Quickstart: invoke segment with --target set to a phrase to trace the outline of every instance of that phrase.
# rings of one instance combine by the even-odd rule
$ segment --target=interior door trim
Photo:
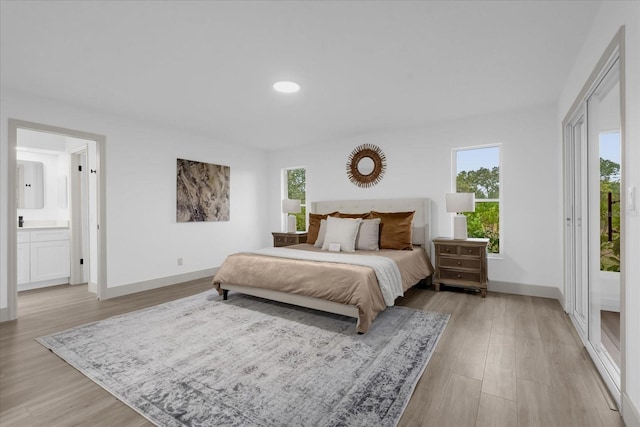
[[[97,176],[98,224],[98,271],[97,298],[106,298],[107,278],[107,260],[106,251],[107,245],[106,238],[107,234],[106,209],[106,160],[105,153],[106,137],[102,135],[15,119],[8,118],[8,165],[9,171],[15,171],[16,165],[17,130],[23,129],[56,134],[95,141],[98,170]],[[16,173],[8,173],[7,232],[7,300],[8,320],[13,320],[18,317],[17,308],[17,237]]]

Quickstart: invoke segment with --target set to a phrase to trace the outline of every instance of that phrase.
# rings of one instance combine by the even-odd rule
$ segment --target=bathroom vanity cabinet
[[[68,228],[34,228],[18,230],[17,254],[18,258],[17,273],[18,291],[38,288],[68,283],[70,274],[70,233]]]

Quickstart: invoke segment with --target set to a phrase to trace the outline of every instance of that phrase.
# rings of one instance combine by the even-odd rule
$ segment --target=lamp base
[[[466,216],[462,215],[456,215],[454,218],[454,239],[459,240],[465,240],[468,238],[467,231],[467,220]]]
[[[289,215],[287,218],[287,233],[295,233],[296,231],[296,217],[293,215]]]

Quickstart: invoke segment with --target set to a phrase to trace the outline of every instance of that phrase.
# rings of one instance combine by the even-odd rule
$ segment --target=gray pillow
[[[322,248],[324,241],[326,233],[327,221],[326,219],[322,219],[320,223],[318,235],[315,244],[314,242],[314,247]]]
[[[363,221],[360,226],[356,241],[356,250],[366,250],[375,251],[379,250],[379,232],[381,219],[379,218],[364,220]]]

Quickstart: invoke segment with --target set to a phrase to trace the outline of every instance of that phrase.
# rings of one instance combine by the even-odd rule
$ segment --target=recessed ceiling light
[[[291,81],[279,81],[273,84],[274,91],[275,90],[282,93],[295,93],[299,91],[300,90],[300,86],[296,83]]]

